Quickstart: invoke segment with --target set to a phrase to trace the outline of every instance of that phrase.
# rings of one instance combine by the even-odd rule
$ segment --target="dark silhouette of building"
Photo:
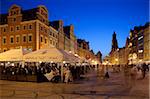
[[[102,54],[99,50],[96,55],[96,56],[101,63],[102,63]]]
[[[116,33],[114,31],[112,41],[112,46],[111,51],[114,51],[118,49],[118,43],[116,37]]]

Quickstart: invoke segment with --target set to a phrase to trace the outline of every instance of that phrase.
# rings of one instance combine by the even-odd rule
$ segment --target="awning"
[[[12,49],[5,52],[0,53],[0,61],[22,61],[23,59],[23,55],[24,55],[29,52],[30,51],[28,51],[24,49],[20,48],[21,49]]]
[[[46,49],[42,49],[29,53],[25,55],[24,55],[23,59],[27,62],[49,62],[53,61],[54,62],[61,62],[65,61],[68,62],[76,62],[76,60],[73,60],[72,56],[68,54],[68,53],[63,50],[58,49],[54,47],[53,47]]]

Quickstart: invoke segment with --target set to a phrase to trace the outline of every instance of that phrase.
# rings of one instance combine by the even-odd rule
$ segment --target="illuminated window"
[[[143,36],[142,36],[137,39],[139,40],[143,38]]]
[[[138,50],[139,53],[142,53],[144,51],[142,50]]]

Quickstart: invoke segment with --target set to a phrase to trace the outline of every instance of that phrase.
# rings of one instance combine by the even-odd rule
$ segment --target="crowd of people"
[[[144,64],[133,64],[119,65],[100,65],[99,69],[98,70],[98,76],[100,76],[102,78],[109,78],[111,73],[118,73],[122,72],[124,74],[125,78],[127,77],[132,79],[141,80],[145,78],[146,74],[150,73],[149,72],[150,64],[142,63]]]
[[[75,65],[77,64],[72,65],[68,63],[63,64],[63,73],[62,70],[62,64],[56,63],[52,63],[44,62],[40,63],[30,62],[26,62],[23,67],[22,64],[18,63],[14,63],[13,66],[11,63],[7,64],[0,64],[0,75],[5,75],[6,75],[8,79],[11,76],[19,75],[23,75],[24,77],[29,76],[36,76],[38,82],[48,81],[57,83],[61,81],[62,81],[62,77],[63,78],[63,82],[68,83],[68,82],[72,82],[75,80],[81,79],[80,78],[80,76],[85,74],[92,69],[97,68],[98,72],[98,76],[99,76],[102,78],[109,79],[107,78],[111,77],[110,72],[110,67],[112,72],[116,73],[123,72],[125,80],[126,81],[134,80],[133,81],[134,83],[136,79],[137,80],[144,79],[149,71],[150,64],[140,64],[122,65],[97,65],[97,67],[93,65]],[[2,80],[2,76],[1,77]],[[128,83],[127,81],[126,83]],[[63,77],[62,76],[63,74]]]
[[[31,62],[33,63],[27,62],[29,63],[25,63],[23,67],[22,64],[18,63],[16,63],[12,65],[11,63],[6,65],[2,64],[0,64],[1,65],[0,68],[0,74],[3,75],[7,75],[7,77],[18,75],[24,75],[24,77],[27,76],[33,76],[31,75],[37,76],[37,81],[41,82],[43,81],[60,82],[61,80],[61,71],[62,69],[60,64],[56,63],[48,63],[44,62],[40,63]],[[68,63],[69,64],[62,64],[64,65],[63,68],[63,82],[67,83],[74,80],[80,79],[80,75],[87,73],[92,67],[91,65],[86,65],[82,66],[72,65]]]

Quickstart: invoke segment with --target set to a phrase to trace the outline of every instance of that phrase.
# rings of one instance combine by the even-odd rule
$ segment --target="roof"
[[[23,19],[22,17],[22,21],[34,20],[38,18],[36,17],[38,9],[38,8],[32,8],[34,9],[24,10],[21,11]],[[7,24],[7,19],[8,13],[6,14],[0,14],[0,25]]]
[[[7,18],[8,14],[0,14],[0,25],[6,24],[7,22]]]

